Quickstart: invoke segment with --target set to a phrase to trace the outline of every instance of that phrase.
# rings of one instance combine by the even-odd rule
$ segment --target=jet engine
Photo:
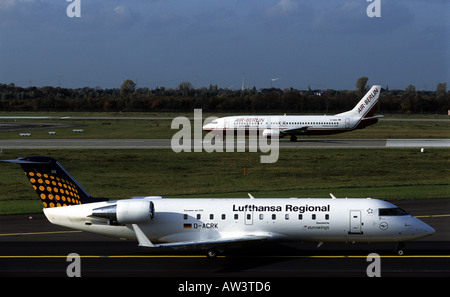
[[[263,130],[263,137],[269,138],[274,137],[279,137],[280,135],[280,134],[279,130],[270,129],[267,129]]]
[[[148,222],[154,219],[154,205],[152,201],[144,200],[119,200],[116,204],[110,205],[103,207],[93,209],[92,216],[107,219],[114,223],[123,224],[135,224]]]

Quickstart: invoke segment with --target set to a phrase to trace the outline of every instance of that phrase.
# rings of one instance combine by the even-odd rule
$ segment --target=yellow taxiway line
[[[80,233],[84,231],[73,230],[75,231],[56,231],[42,232],[38,232],[20,233],[10,233],[0,234],[0,236],[13,236],[30,235],[36,235],[53,234],[57,234],[74,233]]]
[[[79,258],[103,259],[107,258],[114,259],[120,259],[127,258],[131,259],[154,258],[207,258],[207,255],[80,255]],[[289,256],[273,256],[270,255],[266,256],[245,256],[245,258],[304,258],[327,259],[342,259],[363,258],[367,258],[367,255],[327,255],[297,256],[293,255]],[[19,255],[1,256],[0,254],[0,259],[43,259],[62,258],[66,258],[69,256],[63,255]],[[396,255],[379,255],[380,258],[397,258],[401,259],[410,258],[450,258],[450,255],[404,255],[400,256]],[[239,258],[239,256],[217,256],[217,258]]]

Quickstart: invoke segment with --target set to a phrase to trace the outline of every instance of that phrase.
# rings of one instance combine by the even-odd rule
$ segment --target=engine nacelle
[[[263,137],[269,138],[274,137],[279,137],[280,135],[280,134],[279,130],[270,129],[267,129],[263,130]]]
[[[152,201],[146,200],[119,200],[116,204],[98,208],[92,210],[92,216],[103,218],[107,219],[115,223],[122,224],[134,224],[143,223],[151,221],[154,217],[154,205]]]

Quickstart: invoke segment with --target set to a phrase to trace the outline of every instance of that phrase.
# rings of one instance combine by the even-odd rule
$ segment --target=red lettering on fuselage
[[[378,92],[378,89],[375,88],[373,92],[370,94],[369,95],[364,101],[365,105],[363,104],[360,105],[358,109],[359,114],[360,113],[365,109],[366,105],[370,105],[369,104]]]

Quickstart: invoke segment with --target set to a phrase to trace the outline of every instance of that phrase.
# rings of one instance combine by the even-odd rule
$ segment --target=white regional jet
[[[2,161],[20,164],[44,206],[44,213],[51,223],[71,228],[113,237],[137,240],[140,246],[151,248],[165,247],[180,248],[192,248],[206,250],[209,257],[213,257],[227,246],[239,243],[267,241],[307,241],[318,242],[319,246],[325,242],[396,242],[401,244],[397,247],[399,255],[403,253],[401,249],[403,242],[420,238],[433,234],[436,230],[391,203],[375,199],[336,199],[332,194],[332,198],[310,199],[290,198],[284,199],[254,199],[250,194],[250,199],[181,199],[163,198],[159,196],[137,197],[109,202],[104,198],[95,198],[90,196],[55,159],[48,157],[27,157]]]
[[[341,133],[364,128],[370,125],[377,123],[379,118],[384,116],[374,116],[375,109],[381,90],[381,85],[374,85],[365,95],[352,110],[331,116],[289,116],[285,115],[279,116],[275,115],[267,116],[232,116],[219,118],[203,126],[203,130],[222,136],[227,135],[228,133],[240,135],[247,135],[252,133],[256,136],[259,130],[264,137],[279,137],[290,136],[290,141],[297,141],[297,135],[327,135]]]

